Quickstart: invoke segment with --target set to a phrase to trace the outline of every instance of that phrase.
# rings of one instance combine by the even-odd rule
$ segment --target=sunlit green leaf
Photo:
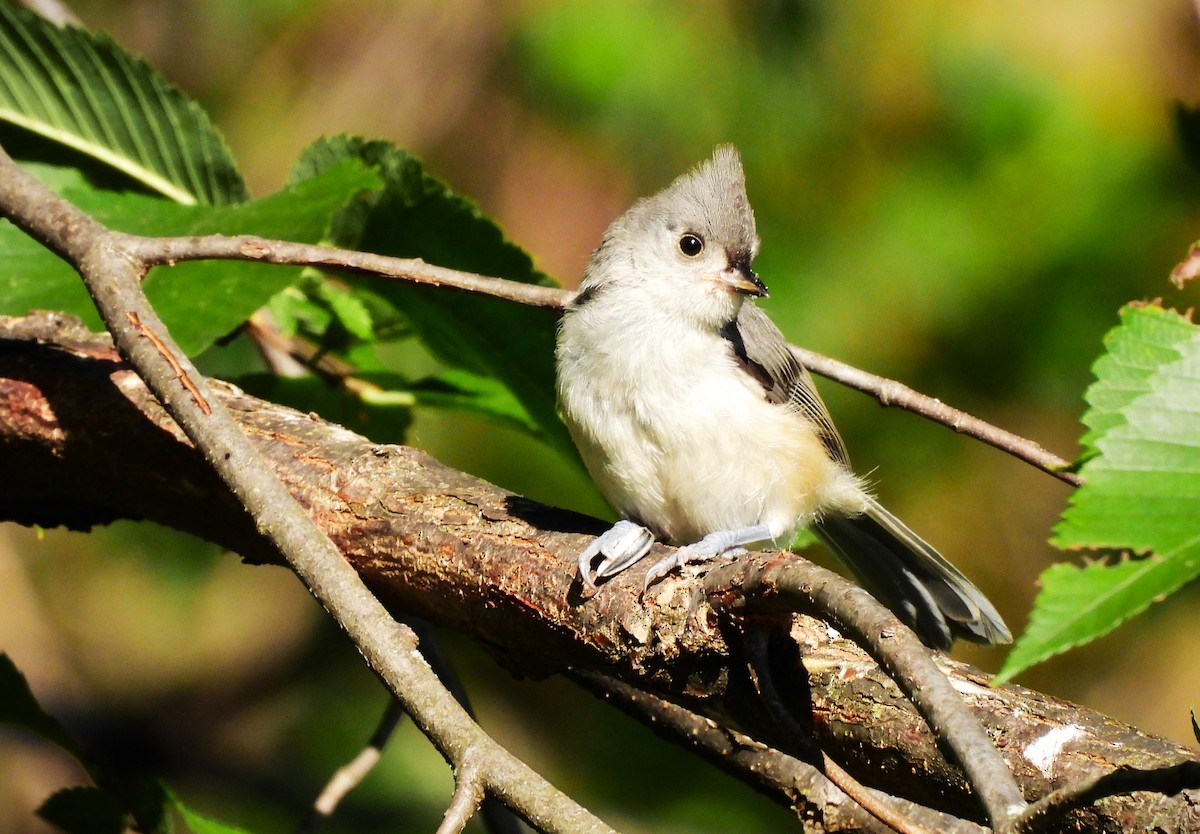
[[[1162,557],[1178,552],[1181,559],[1190,565],[1197,554],[1191,552],[1200,536],[1200,329],[1174,312],[1148,306],[1128,308],[1122,313],[1122,325],[1109,337],[1107,354],[1097,365],[1098,382],[1087,393],[1090,408],[1084,422],[1095,429],[1085,438],[1096,457],[1081,470],[1086,485],[1077,491],[1055,533],[1055,545],[1064,548],[1115,548],[1143,552],[1152,550]]]
[[[528,413],[505,386],[490,377],[477,375],[460,369],[449,369],[436,376],[412,383],[409,388],[419,404],[471,412],[512,425],[526,431],[535,432],[537,427]]]
[[[1106,340],[1108,352],[1096,365],[1097,381],[1088,392],[1088,460],[1080,471],[1085,483],[1076,493],[1056,530],[1054,543],[1062,548],[1126,551],[1145,556],[1077,566],[1059,563],[1045,572],[1029,626],[998,675],[1001,681],[1052,655],[1101,636],[1200,574],[1200,329],[1176,313],[1148,306],[1126,308],[1120,325]]]
[[[1097,380],[1089,387],[1086,398],[1091,407],[1081,420],[1088,429],[1080,442],[1091,452],[1098,451],[1096,442],[1110,430],[1127,422],[1122,410],[1137,397],[1150,391],[1152,378],[1159,367],[1178,358],[1177,343],[1191,337],[1195,327],[1177,315],[1151,313],[1139,316],[1132,308],[1124,314],[1126,319],[1135,316],[1138,323],[1136,333],[1123,328],[1114,329],[1105,339],[1105,353],[1099,357],[1092,370]]]
[[[194,834],[246,834],[248,830],[216,821],[193,810],[184,803],[173,791],[163,786],[168,800],[179,814],[188,830]]]
[[[308,180],[261,199],[236,205],[186,206],[139,194],[104,191],[87,186],[74,171],[31,164],[28,168],[78,206],[109,227],[126,232],[153,235],[251,234],[304,242],[319,242],[324,236],[331,217],[358,194],[378,186],[378,178],[359,163],[347,160]],[[197,353],[237,327],[274,295],[298,279],[300,269],[232,261],[207,261],[157,268],[144,281],[145,292],[185,353]],[[33,309],[63,310],[77,315],[96,328],[100,320],[76,273],[49,251],[5,221],[0,221],[0,257],[6,268],[0,272],[0,314],[22,315]]]
[[[68,27],[59,29],[31,11],[21,10],[0,2],[0,121],[7,121],[114,168],[150,190],[181,204],[241,202],[249,195],[227,147],[202,109],[186,98],[145,62],[132,57],[106,36]]]
[[[321,140],[307,150],[293,172],[293,179],[306,177],[346,158],[360,159],[376,168],[386,186],[369,204],[360,203],[345,211],[338,224],[342,244],[384,254],[422,259],[442,266],[532,283],[551,283],[533,268],[530,256],[504,238],[497,225],[482,215],[476,206],[424,171],[419,161],[391,144],[344,137]],[[506,412],[560,450],[573,455],[573,447],[555,411],[554,376],[554,333],[556,318],[551,312],[500,300],[445,289],[350,277],[345,280],[395,308],[438,360],[479,377],[492,377],[508,389],[519,405],[497,407],[496,391],[487,392],[491,405],[481,403],[481,411]],[[467,391],[450,379],[445,382],[463,394]]]

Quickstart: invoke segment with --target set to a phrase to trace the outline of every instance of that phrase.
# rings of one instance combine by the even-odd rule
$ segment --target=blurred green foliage
[[[1173,141],[1172,99],[1200,93],[1189,85],[1200,55],[1191,8],[1167,2],[982,5],[936,0],[886,5],[787,0],[454,3],[365,0],[80,0],[74,7],[204,102],[256,192],[277,191],[303,148],[319,135],[353,132],[395,140],[501,220],[544,271],[570,285],[610,217],[730,140],[741,149],[764,248],[756,267],[773,292],[765,307],[793,340],[915,386],[1072,456],[1091,365],[1124,302],[1157,295],[1186,308],[1195,294],[1171,295],[1164,277],[1200,229],[1196,176]],[[281,571],[245,568],[161,532],[124,525],[94,536],[10,534],[26,582],[0,587],[0,612],[33,611],[36,629],[21,631],[0,613],[0,641],[67,726],[95,745],[121,738],[127,768],[163,773],[192,807],[255,831],[286,831],[320,783],[365,740],[382,706],[382,693],[360,662]],[[474,648],[449,638],[486,727],[558,784],[625,831],[775,831],[791,825],[788,815],[559,682],[512,682]],[[950,433],[826,385],[823,389],[860,470],[871,474],[889,504],[953,558],[1020,628],[1041,570],[1056,555],[1043,543],[1068,494],[1060,484]],[[1189,649],[1194,600],[1184,597],[1099,644],[1037,669],[1024,681],[1185,741],[1192,736],[1187,711],[1200,679],[1172,659]],[[446,461],[544,501],[603,513],[602,504],[571,462],[515,431],[464,413],[418,407],[413,421],[380,415],[374,425],[390,441],[399,430]],[[441,760],[407,726],[379,768],[327,830],[432,830],[451,786]],[[258,367],[239,339],[204,356],[207,369],[234,376]],[[26,830],[32,808],[0,777],[0,830]],[[0,753],[28,773],[44,763],[10,743]],[[413,379],[440,369],[432,356],[405,355]],[[364,332],[340,300],[324,299],[352,336]],[[963,656],[994,667],[999,657],[970,649]],[[201,565],[165,580],[160,565]]]

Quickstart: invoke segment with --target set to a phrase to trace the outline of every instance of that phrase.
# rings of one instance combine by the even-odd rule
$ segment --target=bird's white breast
[[[652,310],[633,310],[597,300],[566,315],[559,338],[559,394],[564,418],[597,486],[618,512],[641,522],[674,543],[690,543],[713,531],[738,529],[766,522],[779,539],[823,510],[855,503],[863,496],[856,480],[846,469],[830,460],[811,423],[794,410],[767,402],[760,384],[738,367],[728,342],[719,335],[658,315]]]

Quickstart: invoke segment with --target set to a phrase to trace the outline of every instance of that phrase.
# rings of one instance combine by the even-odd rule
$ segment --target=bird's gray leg
[[[607,531],[594,539],[580,555],[578,564],[581,579],[589,587],[594,589],[596,580],[615,576],[640,560],[648,553],[654,542],[654,536],[651,531],[629,520],[622,519]],[[598,556],[604,557],[596,569],[592,571],[592,561]]]
[[[648,588],[651,584],[677,567],[689,563],[708,561],[719,556],[733,557],[746,552],[745,545],[752,544],[773,539],[775,536],[767,524],[761,524],[736,530],[718,531],[708,534],[700,541],[680,548],[673,554],[652,565],[645,577],[643,588]]]

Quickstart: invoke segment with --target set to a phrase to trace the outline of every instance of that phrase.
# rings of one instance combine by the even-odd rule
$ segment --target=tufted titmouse
[[[846,450],[806,370],[795,359],[781,333],[752,300],[768,291],[750,267],[759,245],[739,157],[732,146],[720,146],[711,158],[654,196],[639,201],[609,226],[561,323],[557,341],[558,391],[563,417],[591,475],[622,519],[581,553],[579,567],[584,583],[614,576],[645,557],[656,537],[684,547],[648,569],[646,586],[679,565],[742,553],[749,544],[785,543],[797,528],[808,525],[854,572],[866,588],[902,618],[931,646],[947,649],[956,637],[984,643],[1011,642],[1011,634],[987,598],[942,556],[872,498],[850,468]]]

